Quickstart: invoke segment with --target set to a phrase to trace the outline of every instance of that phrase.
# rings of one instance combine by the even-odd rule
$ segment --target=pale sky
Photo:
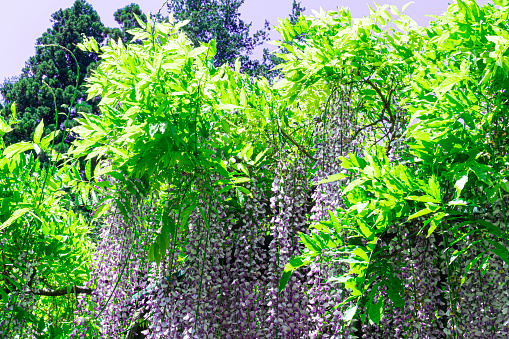
[[[71,7],[75,0],[28,0],[20,1],[0,0],[0,11],[3,15],[0,21],[0,45],[2,49],[0,56],[0,83],[6,78],[19,75],[25,63],[29,57],[35,54],[35,42],[52,24],[50,20],[51,14],[62,8]],[[241,18],[246,23],[252,22],[251,34],[263,27],[266,18],[272,26],[278,25],[277,18],[284,18],[290,14],[293,0],[246,0],[240,8]],[[156,13],[163,4],[165,0],[87,0],[98,13],[103,23],[109,27],[119,27],[112,16],[115,11],[133,2],[138,3],[145,13]],[[302,5],[306,8],[305,15],[312,15],[311,9],[335,10],[337,6],[350,6],[354,18],[361,17],[369,14],[368,2],[374,8],[374,1],[356,0],[301,0]],[[447,8],[449,1],[445,0],[415,0],[404,12],[414,19],[420,26],[427,26],[432,18],[424,16],[428,14],[441,15]],[[395,5],[400,9],[411,0],[386,0],[386,3]],[[271,29],[271,39],[275,40],[281,38],[276,29]],[[263,46],[260,46],[254,53],[255,58],[261,58]],[[487,4],[489,0],[478,0],[479,5]],[[165,6],[161,12],[166,15],[167,11]],[[275,46],[269,45],[264,45],[272,50]],[[384,1],[378,0],[378,4],[382,5]]]

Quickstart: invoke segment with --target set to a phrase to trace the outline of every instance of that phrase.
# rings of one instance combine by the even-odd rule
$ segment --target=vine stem
[[[442,234],[444,242],[446,261],[447,279],[449,290],[449,296],[450,308],[453,325],[453,337],[456,338],[456,323],[455,318],[453,312],[453,289],[451,285],[451,281],[449,263],[449,258],[448,243],[447,236],[444,230],[443,229],[443,223],[441,223]]]
[[[507,225],[506,212],[505,205],[501,191],[501,189],[499,189],[499,195],[501,202],[503,214],[504,221],[505,227],[505,233],[508,234],[507,231]]]
[[[280,127],[279,126],[280,133],[293,144],[304,154],[310,159],[315,162],[318,160],[318,159],[313,156],[307,151],[299,144],[289,135]]]
[[[417,313],[417,305],[416,288],[416,280],[414,268],[414,263],[411,264],[412,270],[413,284],[413,289],[414,307],[414,312]],[[409,246],[410,257],[413,262],[414,260],[414,258],[412,252],[412,246]],[[412,327],[412,324],[410,324],[410,327]]]
[[[212,205],[209,205],[207,218],[205,226],[206,226],[207,231],[206,233],[205,246],[202,264],[202,271],[201,269],[199,288],[198,295],[198,299],[195,316],[195,321],[193,329],[193,335],[195,335],[196,331],[198,317],[200,305],[201,303],[201,297],[203,281],[204,269],[206,258],[208,246],[208,242],[210,234],[210,221]]]
[[[112,291],[108,299],[104,304],[101,309],[99,313],[94,319],[98,319],[103,312],[107,305],[111,299],[121,279],[122,274],[123,274],[128,263],[134,246],[134,240],[137,236],[137,230],[135,226],[134,228],[135,234],[129,250],[127,258],[123,266],[118,278]],[[140,222],[141,224],[141,220],[137,220]]]
[[[202,268],[200,276],[200,282],[199,286],[198,299],[196,311],[195,316],[195,321],[193,331],[193,336],[196,332],[196,329],[198,316],[200,305],[201,300],[201,296],[203,281],[204,269],[206,257],[208,246],[208,241],[209,237],[210,229],[209,227],[205,227],[207,228],[205,243],[205,246],[202,264]]]

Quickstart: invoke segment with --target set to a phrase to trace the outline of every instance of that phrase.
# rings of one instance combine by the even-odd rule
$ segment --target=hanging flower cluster
[[[299,241],[298,234],[306,231],[308,223],[306,218],[309,208],[308,204],[309,184],[306,175],[304,161],[299,158],[293,159],[289,158],[278,163],[272,187],[271,209],[275,212],[271,222],[271,232],[274,238],[269,247],[270,266],[268,272],[269,279],[267,289],[268,307],[268,337],[291,338],[301,338],[309,332],[309,323],[311,322],[308,299],[306,292],[306,272],[299,272],[292,277],[288,284],[289,288],[278,294],[278,282],[285,265],[291,257],[297,255],[302,245]]]
[[[316,171],[312,182],[316,185],[312,198],[314,203],[310,218],[315,222],[322,220],[329,220],[329,212],[335,213],[338,208],[345,207],[342,201],[341,188],[349,183],[350,179],[347,177],[333,182],[320,184],[319,182],[335,174],[347,174],[346,170],[341,167],[341,157],[346,156],[350,153],[359,153],[361,141],[366,138],[364,133],[357,133],[356,115],[357,111],[346,98],[347,94],[345,90],[339,89],[334,92],[327,119],[319,124],[316,133],[314,142],[316,150],[314,155],[317,159],[315,165]],[[327,281],[331,277],[340,273],[345,270],[345,265],[335,264],[317,257],[317,261],[310,266],[308,278],[311,317],[313,321],[313,327],[309,338],[338,337],[349,334],[350,329],[341,321],[345,307],[335,308],[336,305],[345,299],[344,291]]]
[[[329,120],[320,124],[316,132],[316,170],[311,180],[307,176],[305,161],[291,153],[287,153],[277,162],[269,198],[264,187],[253,178],[244,186],[252,193],[251,197],[238,190],[230,190],[219,193],[221,185],[211,190],[198,189],[197,206],[190,215],[184,232],[178,232],[158,264],[148,260],[146,245],[154,241],[161,227],[161,218],[156,217],[156,206],[139,202],[133,196],[130,201],[131,217],[125,218],[114,205],[114,213],[107,217],[100,238],[92,280],[87,287],[97,286],[88,304],[95,308],[86,311],[86,298],[81,297],[81,310],[77,312],[76,325],[84,327],[80,337],[93,326],[90,317],[99,319],[97,337],[117,337],[125,333],[150,338],[355,338],[446,338],[451,335],[480,338],[503,337],[507,332],[507,278],[502,274],[507,268],[502,262],[490,261],[492,270],[487,273],[471,272],[464,283],[455,274],[464,271],[468,262],[454,262],[446,239],[435,234],[427,238],[419,233],[423,220],[391,226],[381,241],[388,250],[387,256],[396,278],[401,282],[402,307],[391,303],[386,286],[370,297],[376,301],[383,296],[385,312],[378,325],[361,319],[347,325],[343,319],[350,303],[337,307],[347,297],[347,291],[332,278],[345,272],[346,266],[330,260],[324,255],[306,269],[295,271],[286,288],[279,294],[278,285],[281,273],[290,259],[299,254],[303,246],[298,235],[306,232],[311,221],[329,220],[329,213],[345,207],[341,190],[354,179],[350,177],[328,183],[319,183],[331,175],[339,173],[348,174],[341,166],[341,159],[349,154],[361,154],[359,142],[374,139],[376,126],[364,127],[357,124],[358,114],[349,103],[343,103],[340,91],[334,107],[339,111],[330,113]],[[396,135],[388,156],[401,157],[402,148]],[[221,178],[213,177],[208,179],[198,179],[192,184],[202,189]],[[471,244],[467,237],[465,242],[455,248],[460,251]],[[125,192],[119,195],[120,203],[127,204]],[[178,214],[172,211],[169,217],[178,221]],[[374,284],[383,284],[383,278],[375,278]],[[469,261],[481,253],[472,251]],[[467,306],[477,305],[473,312]],[[401,109],[396,116],[405,115]]]

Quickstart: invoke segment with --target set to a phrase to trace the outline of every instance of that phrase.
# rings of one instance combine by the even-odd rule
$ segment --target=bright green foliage
[[[125,45],[111,41],[109,46],[103,48],[103,63],[89,80],[89,97],[101,96],[100,108],[103,114],[100,118],[91,114],[84,114],[79,126],[74,129],[84,140],[78,141],[70,152],[76,156],[98,157],[107,156],[110,161],[108,168],[101,169],[96,173],[105,174],[115,168],[125,169],[131,178],[142,178],[146,175],[162,175],[161,180],[172,177],[172,169],[192,172],[199,168],[216,168],[223,176],[228,177],[227,173],[221,170],[227,166],[221,159],[209,157],[214,154],[231,153],[231,147],[243,147],[234,152],[239,152],[257,135],[238,125],[249,124],[254,118],[261,119],[250,123],[266,125],[274,115],[265,105],[272,97],[262,91],[268,87],[266,80],[251,82],[247,76],[240,74],[240,62],[236,63],[235,71],[225,66],[217,70],[211,61],[216,52],[215,39],[209,44],[194,48],[192,43],[178,30],[184,23],[152,24],[150,19],[144,31],[135,29],[130,32],[138,39],[143,40],[143,45]],[[95,45],[93,40],[86,40],[82,48],[93,49]],[[245,118],[231,111],[235,109],[247,111]],[[248,135],[252,136],[248,139],[239,137]],[[235,97],[238,91],[241,98]]]
[[[133,38],[143,40],[143,45],[125,45],[121,42],[110,41],[109,46],[103,47],[103,61],[92,77],[88,79],[90,85],[89,98],[101,96],[100,106],[103,115],[99,117],[92,114],[83,114],[84,118],[75,130],[84,140],[77,143],[71,154],[78,156],[85,155],[88,149],[98,145],[88,158],[106,155],[112,160],[111,167],[127,168],[133,177],[140,178],[146,173],[150,175],[177,165],[183,169],[194,169],[196,160],[204,151],[201,146],[202,139],[210,136],[211,125],[207,123],[209,113],[200,109],[200,103],[204,89],[203,83],[209,76],[210,60],[214,53],[213,47],[204,46],[194,49],[191,43],[170,24],[156,24],[153,31],[132,30]],[[150,19],[146,27],[151,27],[152,23]],[[155,57],[154,63],[148,61]],[[173,30],[170,36],[165,36]],[[85,44],[94,42],[89,40]]]
[[[240,74],[240,62],[233,70],[226,66],[216,69],[212,60],[216,52],[215,40],[196,48],[180,29],[186,22],[174,24],[170,15],[170,23],[153,23],[150,19],[146,25],[139,21],[144,30],[135,29],[128,31],[143,43],[125,45],[121,42],[110,41],[108,46],[103,47],[102,63],[92,77],[87,80],[89,84],[89,97],[101,96],[101,117],[83,113],[78,126],[73,130],[83,139],[76,141],[68,153],[80,157],[104,159],[94,171],[95,181],[102,175],[111,174],[120,180],[119,186],[125,185],[130,193],[142,196],[169,186],[180,188],[180,192],[187,192],[189,183],[206,173],[215,173],[224,179],[215,183],[226,185],[226,189],[236,189],[240,196],[250,193],[241,184],[249,180],[250,168],[256,169],[263,160],[263,156],[253,157],[265,149],[259,143],[254,147],[249,140],[256,139],[256,131],[239,128],[239,124],[250,120],[230,111],[250,106],[261,107],[260,100],[266,100],[258,83],[251,84],[246,76]],[[162,214],[168,215],[173,208],[182,221],[194,209],[196,197],[201,194],[195,190],[185,194],[178,205],[172,206]],[[174,229],[164,229],[149,253],[151,258],[159,258],[169,243],[165,237],[174,238]],[[94,40],[87,40],[79,47],[90,50],[97,48]],[[240,86],[246,86],[239,101],[234,94]],[[205,181],[201,189],[213,191],[212,183]],[[128,215],[129,207],[117,202],[124,215]],[[251,108],[252,115],[263,116],[264,112]],[[135,188],[130,180],[141,180],[140,185]],[[266,79],[261,85],[269,88]],[[123,174],[115,174],[118,168]]]
[[[459,2],[449,7],[448,12],[428,29],[414,27],[410,19],[392,6],[377,7],[370,16],[352,24],[348,11],[343,9],[336,13],[315,13],[319,20],[301,17],[299,23],[293,27],[283,21],[279,30],[287,43],[302,30],[312,38],[304,45],[293,49],[282,69],[287,77],[278,86],[286,89],[285,98],[306,101],[316,93],[316,85],[322,82],[347,84],[355,83],[351,97],[362,99],[368,109],[361,117],[363,125],[388,125],[389,131],[381,150],[366,152],[362,159],[351,154],[341,162],[353,181],[343,189],[347,209],[335,215],[331,213],[331,221],[313,225],[317,230],[313,237],[301,236],[307,249],[296,265],[289,262],[279,288],[283,289],[289,273],[318,255],[344,253],[339,260],[350,263],[350,271],[337,279],[345,284],[352,294],[344,302],[357,301],[347,314],[353,319],[362,304],[369,319],[377,323],[380,319],[380,304],[372,304],[378,286],[373,284],[375,277],[385,277],[381,284],[388,286],[393,306],[401,306],[398,290],[399,283],[391,274],[378,241],[390,226],[407,223],[423,237],[437,231],[444,239],[448,271],[454,271],[453,260],[465,251],[451,253],[453,244],[472,234],[477,235],[474,243],[509,263],[507,225],[477,219],[472,213],[484,210],[504,221],[506,216],[502,202],[502,212],[497,206],[508,190],[506,184],[509,176],[507,153],[507,96],[509,61],[507,54],[509,34],[507,23],[508,4],[500,10],[490,5],[479,8],[475,2]],[[383,153],[389,153],[397,136],[396,103],[408,110],[402,133],[409,151],[400,152],[402,163],[392,164]],[[391,18],[389,11],[397,17],[394,22],[404,33],[384,29]],[[344,236],[363,239],[362,246],[341,243]],[[366,145],[383,137],[375,134],[368,137]],[[480,264],[477,257],[467,268]],[[289,48],[286,42],[280,45]]]
[[[42,154],[49,154],[55,161],[62,156],[50,148],[55,132],[43,137],[44,126],[42,120],[35,130],[33,141],[14,144],[4,149],[0,144],[0,225],[2,247],[0,289],[2,296],[10,295],[12,299],[9,305],[16,304],[16,300],[36,295],[34,304],[36,313],[31,313],[25,308],[15,307],[12,312],[6,308],[7,298],[0,299],[2,307],[0,318],[4,320],[14,316],[27,322],[27,331],[30,327],[38,329],[43,338],[54,337],[64,329],[69,334],[73,326],[72,321],[74,316],[69,304],[73,297],[69,295],[56,301],[45,292],[50,291],[63,291],[60,295],[68,294],[72,286],[80,286],[89,279],[89,270],[93,245],[88,235],[91,225],[81,215],[73,211],[74,207],[85,202],[98,202],[97,195],[93,193],[89,195],[90,189],[89,185],[83,181],[76,169],[76,164],[62,164],[57,171],[54,167],[44,168],[39,159]],[[0,135],[11,132],[13,126],[0,118]],[[1,329],[6,333],[10,332],[8,327]],[[55,318],[52,313],[61,315]],[[27,271],[32,273],[27,276]]]
[[[404,307],[396,266],[389,253],[387,230],[406,226],[415,236],[428,237],[433,234],[443,239],[441,250],[445,253],[447,273],[457,273],[456,260],[475,245],[483,252],[468,263],[467,269],[488,270],[490,261],[498,257],[509,264],[508,235],[504,199],[509,191],[507,151],[509,40],[508,1],[495,1],[501,8],[488,5],[480,9],[474,1],[459,1],[428,28],[421,28],[394,6],[377,6],[368,17],[353,21],[348,8],[280,21],[281,49],[289,52],[278,55],[286,62],[278,66],[285,78],[272,86],[265,78],[254,79],[241,72],[241,62],[217,67],[219,50],[224,61],[238,56],[224,43],[206,37],[207,43],[198,43],[197,29],[192,27],[190,38],[180,30],[189,22],[174,22],[171,14],[168,23],[138,22],[141,28],[128,31],[139,44],[126,44],[112,40],[101,49],[92,36],[78,46],[84,52],[102,52],[102,63],[88,80],[88,99],[100,96],[101,116],[83,112],[75,131],[79,136],[68,155],[86,158],[85,181],[74,166],[64,165],[55,172],[48,172],[23,151],[48,151],[49,140],[38,126],[31,141],[12,145],[5,149],[0,164],[7,181],[0,187],[17,191],[2,195],[2,226],[9,232],[25,232],[19,225],[36,223],[41,237],[52,237],[61,242],[70,241],[61,225],[80,218],[62,211],[60,202],[69,209],[73,202],[61,189],[71,187],[71,193],[79,193],[83,201],[97,200],[88,182],[93,182],[105,196],[111,184],[97,181],[104,174],[116,179],[115,188],[126,188],[114,200],[124,217],[129,217],[128,194],[141,198],[172,190],[172,206],[157,206],[162,229],[147,248],[150,260],[160,262],[178,232],[186,235],[186,220],[193,211],[200,211],[205,227],[210,228],[204,206],[211,207],[218,198],[217,187],[237,192],[234,208],[242,208],[244,197],[252,194],[241,184],[253,180],[272,180],[270,171],[259,169],[277,151],[287,150],[307,160],[309,178],[313,178],[315,122],[327,121],[333,95],[340,89],[349,94],[334,108],[340,111],[345,104],[355,107],[355,129],[346,136],[352,142],[362,135],[362,152],[341,157],[344,173],[336,173],[316,185],[350,178],[342,189],[344,209],[330,212],[330,218],[311,225],[310,234],[301,234],[302,254],[290,260],[281,276],[280,290],[284,289],[293,271],[318,260],[345,262],[348,271],[330,279],[345,286],[350,294],[339,307],[347,307],[343,320],[357,319],[379,323],[388,307]],[[476,240],[461,252],[452,247],[470,235]],[[84,272],[60,282],[52,270],[55,285],[73,283],[83,277]],[[11,125],[0,119],[0,134],[8,133]],[[188,9],[198,23],[197,1]],[[374,299],[379,290],[386,287],[387,298]],[[391,21],[400,29],[398,33],[388,26]],[[94,217],[108,212],[106,204]],[[29,176],[29,168],[36,168],[37,175]],[[86,253],[84,239],[79,253]]]

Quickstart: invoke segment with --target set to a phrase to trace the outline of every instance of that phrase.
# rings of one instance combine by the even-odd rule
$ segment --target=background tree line
[[[83,85],[86,79],[97,67],[100,61],[95,53],[85,53],[75,46],[82,41],[83,36],[92,37],[100,44],[107,44],[110,39],[121,40],[125,43],[130,43],[132,37],[127,31],[138,26],[135,15],[147,23],[147,15],[143,13],[138,5],[133,3],[117,10],[113,15],[120,28],[105,27],[99,16],[92,6],[84,0],[76,0],[72,7],[58,10],[51,15],[52,26],[36,40],[36,54],[28,59],[19,76],[7,79],[0,85],[0,92],[5,100],[0,106],[0,115],[8,120],[15,118],[19,122],[12,133],[5,136],[6,145],[30,140],[39,121],[44,120],[46,134],[55,129],[55,123],[62,132],[73,125],[72,119],[77,117],[78,112],[99,113],[97,106],[98,100],[85,103],[86,95]],[[281,58],[264,49],[262,61],[250,58],[254,48],[268,40],[269,22],[265,20],[265,27],[250,36],[249,29],[253,23],[246,24],[240,17],[239,9],[245,0],[170,0],[167,4],[167,13],[172,12],[176,21],[191,20],[183,30],[198,47],[199,41],[208,42],[215,38],[217,42],[217,53],[214,60],[216,66],[227,62],[231,64],[238,58],[241,60],[243,71],[253,76],[265,76],[271,80],[279,75],[279,70],[270,70],[282,62]],[[298,2],[294,0],[290,18],[293,22],[304,9]],[[64,114],[55,115],[55,111],[61,112],[71,110],[69,126],[65,126]],[[159,13],[151,16],[153,21],[162,21],[167,17]],[[58,45],[64,47],[75,55],[75,59],[65,50],[50,45]],[[78,90],[74,99],[74,88],[78,74]],[[11,108],[12,104],[16,105],[17,114],[14,118]],[[66,133],[61,133],[56,139],[57,144]],[[66,141],[70,141],[74,138],[69,134]]]

